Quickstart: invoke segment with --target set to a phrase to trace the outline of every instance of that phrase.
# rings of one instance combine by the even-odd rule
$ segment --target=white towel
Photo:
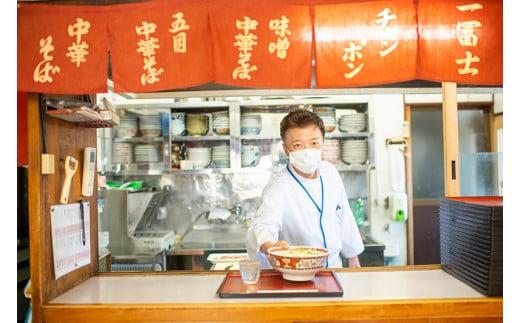
[[[393,191],[402,192],[406,191],[405,181],[406,177],[405,170],[404,147],[404,145],[394,145],[396,144],[387,146],[389,159],[390,177],[391,186]]]

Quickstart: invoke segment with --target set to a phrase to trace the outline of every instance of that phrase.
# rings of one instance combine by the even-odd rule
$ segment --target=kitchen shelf
[[[155,169],[147,170],[126,170],[106,172],[107,175],[124,175],[128,176],[149,175],[176,174],[232,174],[234,173],[251,174],[263,173],[277,171],[282,171],[286,166],[279,166],[277,167],[268,168],[254,167],[247,167],[234,169],[232,168],[210,168],[186,170],[178,169],[159,170]],[[362,165],[333,164],[339,172],[363,172],[371,169],[375,169],[375,166],[370,164]]]
[[[361,137],[368,137],[372,134],[369,132],[360,132],[356,133],[354,132],[350,133],[326,133],[325,136],[326,139],[338,138],[342,138]]]
[[[165,140],[164,139],[161,135],[161,137],[140,137],[124,138],[120,138],[116,137],[112,140],[116,143],[126,143],[124,142],[133,143],[161,143]]]
[[[229,135],[221,136],[213,135],[215,136],[174,136],[171,138],[172,142],[187,141],[213,141],[226,140],[230,140],[230,136]]]
[[[325,135],[325,139],[345,138],[360,137],[367,137],[371,136],[371,132],[360,132],[358,133],[326,133]],[[245,140],[281,140],[281,136],[274,136],[254,135],[240,135],[239,138]]]

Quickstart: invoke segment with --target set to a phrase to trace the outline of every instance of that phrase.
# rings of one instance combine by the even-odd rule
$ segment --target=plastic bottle
[[[361,198],[357,198],[354,205],[354,209],[353,212],[356,223],[358,226],[362,226],[364,222],[365,218],[364,211],[364,203],[362,199]]]

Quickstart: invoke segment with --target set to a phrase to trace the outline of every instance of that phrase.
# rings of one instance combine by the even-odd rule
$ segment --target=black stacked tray
[[[503,218],[502,197],[458,197],[456,198],[444,198],[440,200],[440,237],[441,265],[443,270],[466,283],[480,292],[488,296],[502,296],[503,242]]]

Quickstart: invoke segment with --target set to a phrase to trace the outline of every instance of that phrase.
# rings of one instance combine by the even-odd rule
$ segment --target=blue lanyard
[[[320,173],[321,195],[322,202],[321,205],[321,209],[316,202],[305,187],[292,172],[289,167],[289,165],[287,165],[287,169],[289,173],[298,184],[299,184],[316,207],[320,215],[320,228],[322,235],[324,247],[327,249],[327,245],[324,231],[323,229],[322,220],[324,209],[324,189],[323,182],[321,174]],[[328,258],[327,256],[326,263],[326,267],[328,267]]]

